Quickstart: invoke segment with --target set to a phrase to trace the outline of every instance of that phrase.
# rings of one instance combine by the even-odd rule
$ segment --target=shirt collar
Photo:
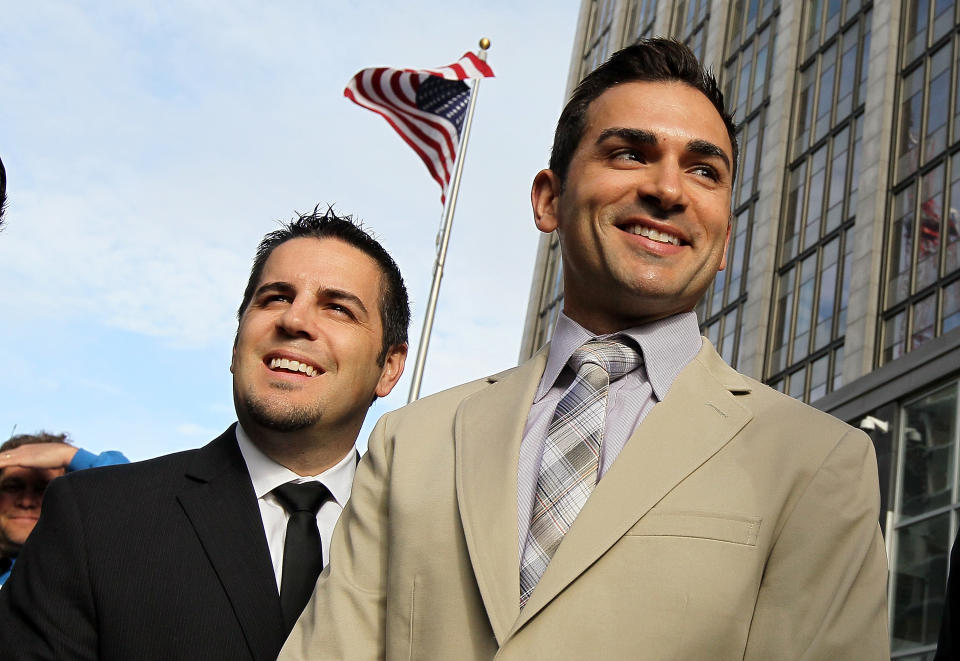
[[[591,339],[605,339],[619,335],[630,337],[639,345],[644,361],[644,367],[657,401],[663,400],[673,382],[682,370],[698,354],[702,343],[696,314],[690,311],[607,335],[594,335],[561,312],[551,342],[546,367],[534,400],[538,401],[544,397],[555,383],[575,350]]]
[[[260,450],[252,441],[238,422],[236,428],[236,435],[239,448],[247,466],[256,496],[259,499],[270,493],[276,487],[289,482],[301,482],[318,481],[324,484],[341,507],[349,498],[356,467],[356,452],[348,452],[337,464],[318,475],[312,476],[300,476],[275,461]]]

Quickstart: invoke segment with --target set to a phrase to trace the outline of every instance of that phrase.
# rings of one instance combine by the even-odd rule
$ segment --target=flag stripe
[[[495,75],[489,65],[475,54],[468,52],[456,62],[448,66],[432,69],[400,69],[377,67],[362,70],[351,79],[344,91],[344,96],[359,105],[380,114],[411,148],[420,156],[432,178],[441,185],[441,202],[445,201],[446,188],[451,178],[459,140],[458,124],[462,123],[466,105],[461,101],[441,105],[443,109],[431,112],[418,105],[418,93],[421,82],[432,76],[452,81],[491,77]],[[432,86],[430,91],[424,91],[421,103],[432,109],[436,108],[436,89]],[[457,91],[456,96],[446,98],[463,99],[463,94]]]

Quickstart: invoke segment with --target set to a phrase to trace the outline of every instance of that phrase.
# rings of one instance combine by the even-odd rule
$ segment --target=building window
[[[674,4],[675,9],[673,33],[678,39],[686,44],[693,52],[699,61],[703,61],[709,15],[709,0],[679,0]]]
[[[754,208],[759,196],[758,177],[766,107],[769,102],[769,89],[776,22],[772,15],[777,2],[766,0],[760,5],[757,0],[738,0],[733,9],[722,79],[725,103],[733,110],[738,127],[736,139],[740,147],[740,157],[732,194],[733,210],[730,241],[727,254],[727,268],[719,273],[697,307],[698,318],[702,321],[703,331],[728,363],[734,366],[738,363],[742,316],[747,297],[746,279],[750,251],[749,246],[754,220]]]
[[[960,218],[960,122],[954,109],[960,65],[960,28],[955,3],[941,0],[905,1],[897,126],[884,264],[885,270],[879,365],[894,360],[958,326],[957,289],[960,279]]]
[[[860,159],[871,18],[870,3],[832,1],[807,3],[795,97],[795,118],[780,226],[777,268],[775,275],[776,296],[767,359],[767,381],[784,384],[782,390],[804,401],[814,401],[842,385],[842,364],[857,195],[859,189]]]
[[[626,44],[631,44],[641,39],[653,36],[653,32],[657,9],[657,0],[630,0],[628,4],[626,18],[624,25],[625,32],[622,42]]]
[[[580,80],[605,61],[611,53],[611,27],[617,4],[616,0],[593,0],[590,4],[590,14],[585,39],[585,44],[579,76]]]
[[[896,491],[895,495],[890,595],[892,656],[896,659],[931,659],[939,633],[951,545],[957,530],[957,519],[960,508],[957,463],[959,438],[958,433],[958,384],[955,382],[907,403],[902,407],[898,434]]]
[[[538,302],[538,314],[532,346],[534,350],[544,345],[551,337],[561,310],[563,306],[563,285],[562,262],[559,241],[557,235],[553,234],[550,238],[549,250],[546,261],[546,268],[540,300]]]

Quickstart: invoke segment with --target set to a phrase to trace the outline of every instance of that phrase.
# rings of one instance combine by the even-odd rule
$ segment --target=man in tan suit
[[[380,419],[334,537],[330,564],[281,654],[281,659],[554,660],[876,660],[889,658],[885,608],[886,562],[880,531],[878,480],[872,444],[864,434],[732,370],[699,333],[693,307],[725,262],[732,185],[737,159],[733,124],[716,83],[684,45],[655,39],[623,50],[582,81],[559,119],[550,166],[533,180],[532,203],[538,229],[559,234],[564,267],[565,307],[550,345],[517,368],[431,396]]]

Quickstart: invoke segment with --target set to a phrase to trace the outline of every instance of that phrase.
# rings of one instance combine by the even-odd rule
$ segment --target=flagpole
[[[408,403],[418,399],[439,293],[452,225],[453,218],[465,156],[481,78],[476,78],[473,84],[466,114],[462,137],[458,146],[454,173],[445,209],[439,245],[434,266],[433,280],[428,301],[408,398]],[[486,61],[486,52],[490,46],[490,39],[482,38],[479,43],[480,50],[479,59]]]

